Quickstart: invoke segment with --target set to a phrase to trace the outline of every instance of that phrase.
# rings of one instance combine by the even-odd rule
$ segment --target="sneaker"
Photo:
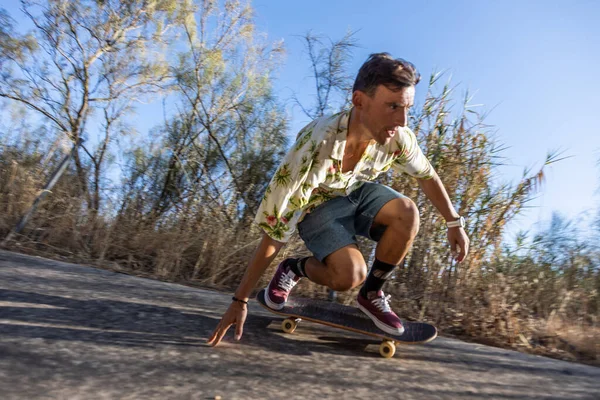
[[[284,307],[288,297],[292,289],[298,282],[302,278],[294,273],[288,265],[288,261],[292,260],[288,258],[282,261],[279,265],[274,276],[265,290],[265,303],[271,308],[275,310],[280,310]]]
[[[365,298],[359,293],[357,298],[358,308],[368,316],[375,324],[378,328],[387,333],[393,335],[400,335],[404,332],[404,328],[400,319],[390,308],[389,303],[390,295],[386,296],[381,290],[370,298]]]

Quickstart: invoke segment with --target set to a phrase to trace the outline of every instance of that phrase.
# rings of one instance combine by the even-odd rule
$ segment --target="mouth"
[[[396,131],[396,129],[394,128],[392,129],[386,129],[387,136],[391,138],[392,137],[395,135]]]

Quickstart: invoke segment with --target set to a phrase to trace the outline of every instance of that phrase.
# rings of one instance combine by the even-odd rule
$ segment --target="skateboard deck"
[[[405,329],[402,335],[391,335],[381,330],[361,311],[357,308],[336,303],[314,299],[290,297],[288,301],[282,310],[273,310],[267,306],[264,299],[265,289],[261,289],[257,296],[257,302],[271,312],[286,317],[282,324],[283,332],[292,333],[300,320],[305,320],[382,339],[380,354],[384,357],[388,358],[393,356],[395,352],[395,344],[422,344],[434,340],[437,335],[437,329],[432,325],[426,323],[401,320]]]

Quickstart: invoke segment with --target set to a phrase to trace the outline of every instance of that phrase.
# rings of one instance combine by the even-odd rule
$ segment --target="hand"
[[[453,228],[448,228],[448,240],[450,244],[452,253],[456,261],[462,262],[467,255],[469,250],[469,240],[463,228],[459,227]]]
[[[237,301],[234,301],[229,307],[209,339],[206,342],[212,346],[217,346],[221,341],[228,330],[232,325],[236,325],[235,336],[235,340],[238,341],[241,339],[243,332],[243,328],[247,315],[247,305]]]

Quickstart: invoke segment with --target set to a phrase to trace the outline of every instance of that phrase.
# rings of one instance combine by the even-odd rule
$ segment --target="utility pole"
[[[21,218],[16,226],[6,237],[2,242],[3,246],[9,243],[15,235],[21,232],[33,215],[40,202],[45,198],[57,182],[66,169],[69,161],[75,149],[83,140],[80,140],[74,144],[68,154],[63,159],[46,184],[34,201],[29,209]]]

